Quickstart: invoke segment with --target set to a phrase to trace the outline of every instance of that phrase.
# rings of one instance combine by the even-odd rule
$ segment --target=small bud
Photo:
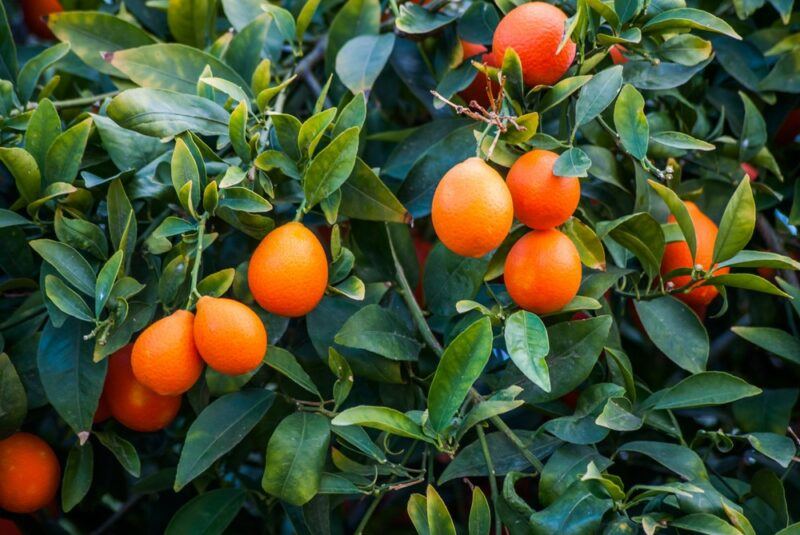
[[[669,291],[673,290],[675,287],[675,283],[671,281],[668,281],[666,284],[666,289]]]

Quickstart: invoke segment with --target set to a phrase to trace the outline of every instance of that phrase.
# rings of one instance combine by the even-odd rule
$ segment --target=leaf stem
[[[114,97],[121,92],[118,90],[108,92],[96,95],[91,95],[87,97],[82,97],[52,102],[56,108],[66,108],[83,106],[92,104],[93,103],[104,100],[105,98]]]
[[[197,233],[197,241],[194,260],[191,277],[191,290],[186,305],[186,309],[190,309],[194,304],[194,300],[195,296],[199,296],[197,289],[198,280],[200,268],[202,262],[203,240],[205,232],[205,227],[208,216],[208,214],[204,213],[198,222]]]
[[[439,358],[443,356],[444,350],[430,328],[419,305],[416,301],[396,252],[388,224],[385,226],[398,283],[402,290],[401,294],[423,339]],[[516,434],[498,415],[490,417],[492,424],[507,437],[529,463],[540,473],[543,469],[542,463],[528,449],[524,443]],[[483,397],[472,387],[469,395],[477,402],[483,401]]]
[[[496,479],[496,473],[482,425],[477,425],[476,429],[489,474],[489,481],[491,494],[492,504],[494,511],[495,529],[495,533],[500,534],[502,527],[501,520],[499,515],[498,498],[498,491]]]

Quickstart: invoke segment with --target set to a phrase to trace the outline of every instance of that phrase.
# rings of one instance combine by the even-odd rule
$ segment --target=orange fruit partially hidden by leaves
[[[243,374],[254,370],[261,364],[267,349],[267,332],[259,316],[245,305],[232,299],[203,296],[197,303],[197,312],[194,324],[194,337],[196,346],[200,355],[209,366],[218,372],[231,375]]]
[[[515,303],[523,309],[539,314],[544,314],[558,311],[570,302],[577,294],[581,281],[581,264],[579,254],[574,244],[566,235],[555,229],[531,231],[518,240],[512,247],[505,261],[504,280],[509,294]]]
[[[488,77],[482,72],[478,71],[469,86],[459,92],[459,96],[469,105],[473,100],[488,110],[491,104],[487,88]],[[486,47],[480,44],[472,43],[462,40],[463,60],[467,60],[481,54],[480,61],[485,64],[496,67],[494,57],[491,53],[487,53]],[[496,99],[500,89],[499,84],[495,81],[491,81],[492,93]]]
[[[612,45],[609,50],[609,54],[612,60],[615,65],[622,65],[626,64],[629,60],[624,54],[624,52],[628,52],[626,48],[620,45]]]
[[[0,509],[15,513],[31,513],[44,507],[53,500],[58,489],[61,469],[57,457],[49,445],[39,437],[25,432],[18,432],[0,442]]]
[[[33,33],[39,37],[46,39],[53,39],[54,35],[47,25],[45,18],[52,13],[60,12],[64,9],[58,0],[22,0],[21,5],[26,26]]]
[[[480,158],[472,157],[452,167],[440,181],[434,193],[432,205],[432,222],[437,235],[447,248],[459,255],[469,257],[482,257],[499,246],[507,236],[513,221],[513,204],[508,188],[500,174]]]
[[[576,52],[576,45],[571,39],[566,42],[560,52],[556,53],[565,33],[566,14],[555,6],[542,2],[529,2],[516,7],[503,17],[496,29],[493,38],[493,52],[496,63],[501,65],[507,48],[513,49],[519,57],[522,68],[524,83],[529,86],[544,85],[552,85],[562,78],[574,60]]]
[[[186,392],[198,380],[203,368],[203,363],[195,347],[193,331],[194,314],[185,310],[178,310],[172,314],[150,325],[138,337],[133,347],[131,362],[136,379],[144,385],[159,394],[173,396]]]
[[[685,203],[694,226],[697,246],[695,259],[693,263],[689,247],[685,241],[667,243],[663,257],[660,272],[663,277],[673,270],[681,268],[690,268],[694,265],[699,265],[704,270],[710,270],[713,256],[714,245],[718,231],[717,225],[698,208],[693,202],[687,201]],[[705,311],[705,307],[718,295],[717,287],[696,285],[687,293],[680,292],[673,295],[694,309],[698,315]],[[691,283],[691,275],[681,275],[667,279],[677,287],[681,287]],[[715,274],[724,274],[729,272],[729,268],[722,268]],[[671,215],[667,218],[669,223],[675,223],[675,217]]]
[[[111,413],[107,397],[105,390],[104,390],[99,400],[97,408],[93,417],[93,423],[100,423],[106,420],[111,417]]]
[[[103,395],[107,400],[110,412],[114,419],[130,429],[141,432],[151,432],[166,428],[175,418],[181,408],[181,396],[166,396],[158,394],[137,381],[131,365],[131,357],[132,345],[127,345],[109,357],[108,370],[105,382]]]
[[[580,199],[580,181],[574,177],[561,177],[553,175],[553,168],[558,156],[555,152],[543,150],[533,150],[520,157],[512,166],[507,177],[507,184],[513,200],[515,216],[528,227],[539,229],[553,228],[566,222],[576,210]]]
[[[322,298],[328,283],[328,266],[325,251],[316,236],[307,228],[299,222],[290,222],[272,231],[263,239],[251,257],[248,270],[248,283],[255,300],[267,311],[281,316],[292,317],[302,316],[313,310]]]
[[[758,168],[747,162],[744,162],[740,164],[741,169],[744,171],[751,181],[757,180],[759,176]]]

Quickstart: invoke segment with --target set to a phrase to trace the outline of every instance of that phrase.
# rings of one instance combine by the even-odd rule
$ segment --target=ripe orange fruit
[[[143,385],[161,395],[175,396],[184,393],[198,380],[203,368],[203,363],[196,350],[193,332],[194,313],[184,310],[179,310],[147,327],[139,336],[133,347],[131,361],[135,377]]]
[[[624,52],[628,52],[626,48],[620,45],[612,45],[609,50],[609,54],[612,60],[615,65],[622,65],[626,64],[629,60],[624,54]]]
[[[459,92],[459,96],[469,105],[471,101],[475,101],[483,107],[488,109],[491,104],[487,91],[487,76],[482,72],[478,71],[469,86]],[[494,61],[494,57],[491,53],[487,53],[487,48],[483,45],[461,40],[464,61],[481,54],[480,61],[491,66],[497,66]],[[499,91],[499,85],[493,81],[491,83],[493,93],[496,97]]]
[[[555,6],[542,2],[529,2],[516,7],[504,16],[496,28],[493,38],[493,52],[496,63],[501,64],[507,48],[512,48],[520,58],[525,84],[529,86],[552,85],[562,78],[573,62],[576,52],[576,45],[570,38],[558,54],[556,53],[564,35],[567,17],[565,13]]]
[[[145,386],[135,378],[131,364],[132,345],[129,344],[116,352],[109,358],[108,369],[105,381],[103,395],[107,401],[111,415],[119,422],[130,429],[141,432],[151,432],[166,428],[175,418],[181,406],[181,396],[166,396],[158,394]]]
[[[267,349],[267,332],[259,316],[245,305],[235,300],[205,296],[197,302],[197,313],[194,324],[194,338],[197,349],[204,361],[215,370],[224,374],[237,375],[249,372],[255,369],[261,364]]]
[[[513,245],[505,261],[504,278],[507,290],[513,301],[523,309],[539,314],[551,313],[560,310],[576,296],[581,282],[581,264],[579,254],[574,244],[566,235],[555,229],[534,230],[526,234]]]
[[[56,455],[47,443],[37,436],[23,432],[18,432],[0,442],[0,509],[15,513],[31,513],[44,507],[53,500],[58,488],[60,479],[60,466]]]
[[[248,283],[255,300],[266,310],[275,314],[288,317],[302,316],[313,310],[322,298],[328,283],[328,266],[326,254],[320,242],[312,232],[299,222],[290,222],[270,232],[262,241],[252,255],[248,270]]]
[[[705,270],[710,270],[714,246],[718,231],[717,225],[709,218],[692,202],[685,202],[694,226],[697,245],[694,265],[700,265]],[[691,268],[693,264],[688,246],[685,241],[667,243],[662,260],[660,272],[662,276],[677,268]],[[718,294],[717,288],[710,286],[697,286],[687,293],[675,293],[675,297],[683,301],[695,310],[699,314]],[[692,281],[690,275],[682,275],[668,279],[677,287],[683,286]],[[718,274],[724,274],[729,272],[729,268],[719,269]],[[668,216],[668,222],[672,223],[676,221],[673,215]]]
[[[53,39],[54,36],[44,19],[49,14],[63,11],[63,8],[58,0],[22,0],[21,5],[26,26],[31,32],[44,39]]]
[[[507,177],[507,184],[513,200],[515,216],[524,224],[535,229],[543,229],[552,228],[562,224],[571,217],[578,205],[580,198],[580,181],[573,177],[560,177],[553,175],[553,167],[558,156],[555,152],[537,149],[524,154],[512,166]]]
[[[480,158],[473,157],[453,166],[440,181],[434,193],[432,204],[432,222],[437,235],[447,248],[462,256],[479,258],[483,256],[499,246],[509,233],[513,219],[513,203],[506,183],[496,171]]]

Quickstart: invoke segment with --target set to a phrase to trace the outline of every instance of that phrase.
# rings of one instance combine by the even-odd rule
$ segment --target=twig
[[[441,345],[433,334],[414,296],[396,252],[388,225],[385,226],[392,257],[398,281],[402,290],[401,294],[409,309],[418,330],[427,344],[440,359],[444,352]],[[500,417],[495,415],[490,418],[494,426],[506,436],[532,466],[540,473],[543,469],[543,464],[528,449],[524,443]],[[470,388],[470,395],[474,401],[480,402],[484,399],[476,389]]]
[[[57,108],[63,108],[76,107],[88,105],[104,100],[106,98],[113,97],[120,93],[120,90],[113,91],[96,95],[91,95],[87,97],[83,97],[53,102],[53,105]]]
[[[107,530],[123,517],[125,513],[129,510],[141,499],[142,495],[134,495],[116,511],[102,524],[95,530],[91,532],[91,535],[99,535],[103,533]]]
[[[496,479],[496,473],[484,432],[480,424],[476,428],[476,429],[489,474],[489,479],[492,503],[494,511],[495,527],[495,533],[500,535],[502,527],[501,520],[499,515],[498,498],[498,491]]]

